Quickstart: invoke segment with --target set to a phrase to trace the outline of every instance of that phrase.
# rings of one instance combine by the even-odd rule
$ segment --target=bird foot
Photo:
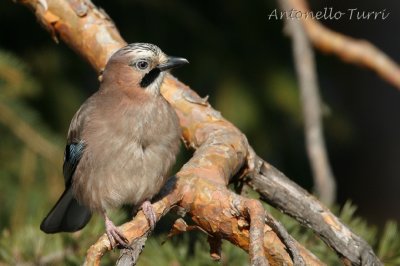
[[[111,247],[112,249],[119,245],[120,246],[124,248],[129,248],[129,242],[128,240],[119,230],[107,216],[105,216],[105,221],[106,233],[110,242]]]
[[[148,221],[151,231],[153,231],[155,227],[156,221],[157,223],[157,218],[152,205],[150,202],[151,201],[146,201],[142,203],[141,207],[143,212],[145,216]]]

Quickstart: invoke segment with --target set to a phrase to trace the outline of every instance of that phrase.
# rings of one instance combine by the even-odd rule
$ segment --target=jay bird
[[[159,192],[167,179],[167,174],[174,163],[179,149],[181,132],[178,118],[174,110],[160,93],[160,88],[167,70],[189,63],[186,59],[166,56],[157,46],[145,43],[132,43],[115,52],[108,61],[104,70],[99,90],[86,100],[72,119],[69,129],[64,157],[63,172],[65,184],[65,190],[56,204],[41,224],[40,229],[46,233],[73,232],[82,229],[89,221],[93,212],[101,213],[105,220],[106,232],[112,247],[119,245],[126,247],[128,241],[107,216],[107,210],[126,204],[132,205],[136,208],[141,207],[152,229],[156,222],[156,216],[149,200]]]

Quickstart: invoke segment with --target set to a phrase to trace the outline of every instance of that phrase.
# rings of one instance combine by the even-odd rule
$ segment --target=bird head
[[[124,90],[136,89],[143,90],[152,94],[160,94],[160,87],[165,75],[165,72],[169,70],[189,63],[187,60],[183,58],[168,56],[162,52],[160,48],[155,45],[146,43],[132,43],[116,51],[110,58],[105,67],[102,78],[102,87],[113,88],[124,88]]]

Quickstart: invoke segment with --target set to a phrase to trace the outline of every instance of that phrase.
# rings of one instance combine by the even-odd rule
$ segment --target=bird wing
[[[83,130],[87,124],[90,120],[97,100],[96,94],[94,94],[82,104],[82,105],[71,120],[70,126],[68,131],[67,142],[64,153],[63,173],[64,177],[65,185],[67,187],[72,185],[72,178],[79,163],[85,151],[85,141],[82,137]]]
[[[72,177],[79,162],[83,154],[85,146],[84,142],[81,140],[74,140],[74,141],[66,145],[64,155],[63,172],[65,184],[66,188],[67,187],[71,186],[72,182]]]
[[[41,230],[46,233],[69,232],[77,231],[83,228],[89,221],[91,217],[91,211],[79,203],[73,196],[72,185],[73,176],[85,149],[85,144],[83,140],[79,139],[80,132],[84,125],[85,114],[88,109],[88,100],[78,111],[72,119],[68,135],[68,139],[64,155],[63,173],[65,184],[65,190],[55,205],[40,225]]]

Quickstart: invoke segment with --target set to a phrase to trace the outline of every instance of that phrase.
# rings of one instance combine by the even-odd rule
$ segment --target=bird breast
[[[97,211],[118,207],[123,204],[139,205],[144,201],[150,199],[157,194],[166,181],[168,172],[174,163],[176,155],[179,149],[180,137],[180,129],[176,113],[162,96],[139,103],[127,101],[120,102],[116,108],[107,110],[106,105],[92,115],[92,118],[85,127],[82,134],[86,145],[84,154],[76,170],[73,184],[76,198],[92,210]]]

